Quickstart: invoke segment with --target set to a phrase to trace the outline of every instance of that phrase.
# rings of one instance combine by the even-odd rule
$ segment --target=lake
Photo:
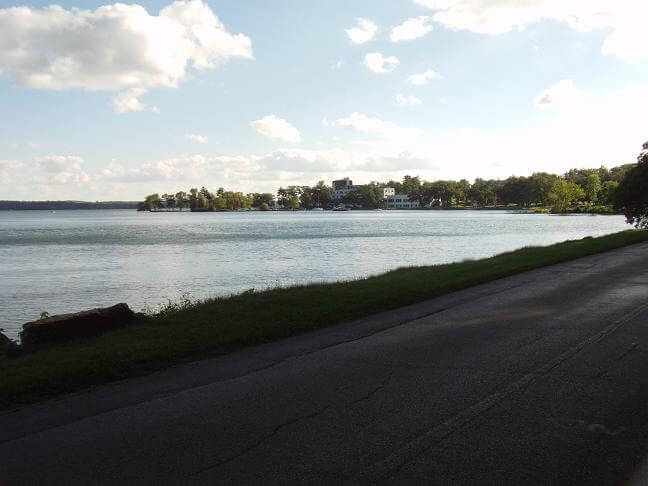
[[[333,281],[372,275],[403,266],[426,265],[480,258],[530,245],[544,245],[565,240],[606,234],[630,228],[623,216],[522,214],[506,211],[366,211],[330,212],[140,213],[130,210],[73,210],[69,211],[0,211],[0,325],[10,337],[16,337],[22,323],[38,318],[45,311],[51,314],[77,311],[126,301],[133,309],[155,308],[167,301],[186,295],[192,298],[231,294],[247,290],[318,281]]]

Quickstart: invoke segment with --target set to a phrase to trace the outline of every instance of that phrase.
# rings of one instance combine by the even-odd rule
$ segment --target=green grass
[[[141,375],[184,362],[221,355],[247,346],[264,343],[422,301],[454,291],[532,269],[648,240],[648,231],[630,230],[598,238],[565,242],[546,247],[530,247],[481,260],[436,266],[403,268],[370,278],[345,282],[280,288],[194,303],[185,302],[169,307],[156,315],[144,318],[134,325],[109,332],[97,337],[44,347],[12,358],[0,358],[0,408],[11,408],[64,393],[81,390],[115,380]]]

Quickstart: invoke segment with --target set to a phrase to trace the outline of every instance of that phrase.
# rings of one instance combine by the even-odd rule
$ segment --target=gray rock
[[[135,319],[135,314],[124,302],[111,307],[94,309],[77,313],[57,315],[24,324],[20,335],[23,346],[49,342],[62,341],[83,337],[93,336],[110,329],[116,328],[130,323]]]

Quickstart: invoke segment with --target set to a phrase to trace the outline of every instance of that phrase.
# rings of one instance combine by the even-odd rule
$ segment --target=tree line
[[[183,210],[188,209],[196,211],[217,211],[236,210],[252,208],[269,209],[274,200],[274,195],[270,193],[255,193],[246,195],[240,192],[227,191],[222,188],[213,193],[203,186],[201,189],[193,188],[187,192],[167,193],[161,195],[157,193],[146,196],[144,200],[138,203],[137,208],[140,211],[163,210]]]
[[[423,181],[417,176],[406,175],[401,181],[374,182],[354,187],[341,202],[366,209],[376,209],[384,206],[383,187],[393,187],[396,193],[406,195],[421,206],[433,208],[515,206],[524,208],[539,207],[550,208],[556,212],[566,212],[576,207],[585,210],[603,210],[614,206],[619,185],[627,172],[636,164],[627,164],[609,169],[605,167],[594,169],[572,169],[562,175],[540,172],[527,176],[512,176],[506,179],[477,179],[471,183],[467,179],[452,180]],[[276,194],[268,193],[251,193],[247,194],[219,189],[214,194],[206,188],[192,188],[187,192],[181,191],[174,194],[151,194],[138,204],[138,210],[180,210],[213,211],[251,209],[268,210],[276,205],[280,208],[289,210],[321,208],[329,208],[333,206],[332,188],[320,180],[315,186],[295,185],[279,188]]]

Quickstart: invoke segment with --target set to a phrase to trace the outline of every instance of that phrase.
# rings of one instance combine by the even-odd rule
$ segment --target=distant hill
[[[72,201],[16,201],[0,200],[0,210],[58,210],[91,209],[136,209],[138,203],[134,201],[106,201],[102,202]]]

